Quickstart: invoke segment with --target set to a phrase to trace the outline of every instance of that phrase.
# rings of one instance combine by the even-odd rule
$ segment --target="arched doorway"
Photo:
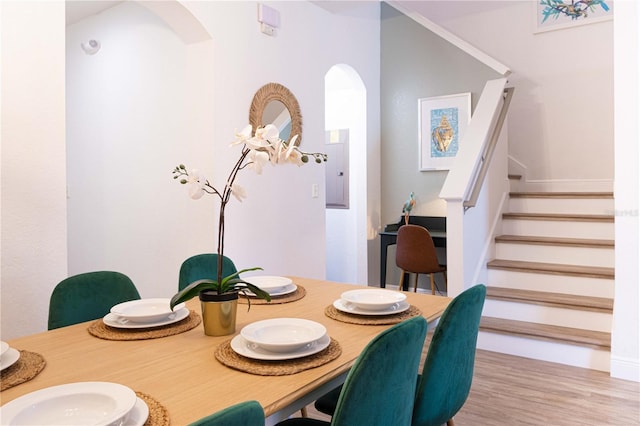
[[[341,282],[367,284],[367,243],[366,226],[367,222],[366,199],[367,190],[366,107],[366,90],[358,73],[350,65],[339,64],[332,67],[325,75],[325,114],[326,148],[331,160],[331,167],[327,166],[326,255],[326,275],[328,279]]]

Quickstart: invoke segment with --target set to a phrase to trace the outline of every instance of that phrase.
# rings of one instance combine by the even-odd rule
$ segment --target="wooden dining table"
[[[46,360],[46,366],[35,378],[0,392],[0,401],[3,405],[18,397],[46,387],[77,382],[95,381],[120,383],[134,390],[151,396],[166,408],[172,425],[185,425],[238,402],[255,399],[263,406],[268,426],[286,418],[344,381],[349,369],[369,341],[391,325],[365,325],[342,322],[325,315],[325,310],[346,291],[365,287],[299,277],[290,277],[294,282],[307,292],[303,298],[289,303],[273,304],[252,304],[250,310],[243,304],[238,305],[236,335],[245,326],[256,321],[272,318],[302,318],[318,322],[326,327],[328,335],[340,345],[341,353],[337,358],[323,365],[293,374],[277,376],[267,376],[248,373],[227,367],[217,360],[214,354],[218,346],[230,340],[233,336],[210,337],[204,334],[202,324],[186,332],[166,337],[145,340],[125,341],[107,340],[95,337],[87,331],[91,321],[7,341],[12,348],[38,353]],[[406,293],[408,302],[419,309],[430,324],[434,324],[449,303],[450,298],[424,294]],[[199,314],[200,310],[198,299],[191,299],[186,306]]]

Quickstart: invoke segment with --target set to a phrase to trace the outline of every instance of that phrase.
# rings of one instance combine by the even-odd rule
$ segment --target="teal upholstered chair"
[[[443,314],[432,338],[421,376],[419,378],[412,422],[412,426],[438,426],[445,423],[449,426],[453,426],[453,417],[463,406],[469,394],[473,376],[478,330],[486,293],[486,286],[479,284],[466,290],[453,299]]]
[[[427,329],[427,321],[421,316],[417,316],[395,325],[382,332],[367,345],[350,370],[338,398],[336,408],[330,424],[334,426],[355,426],[359,425],[376,426],[409,426],[411,421],[418,369]],[[307,418],[291,418],[278,423],[279,426],[328,425],[328,422]]]
[[[189,426],[265,426],[265,418],[263,409],[257,401],[245,401],[219,411],[190,424]]]
[[[193,282],[202,279],[216,279],[217,275],[218,259],[218,255],[213,253],[206,253],[192,256],[184,261],[181,266],[179,273],[178,289],[181,290]],[[232,260],[223,255],[222,271],[223,269],[223,277],[238,272]]]
[[[454,416],[464,404],[469,393],[473,375],[476,345],[480,319],[486,293],[486,286],[479,284],[463,292],[452,300],[442,315],[431,340],[422,373],[419,377],[413,415],[412,426],[439,426],[445,423],[452,425]],[[340,391],[340,387],[318,398],[315,404],[317,411],[333,416]]]
[[[100,318],[109,313],[112,306],[126,301],[140,299],[139,293],[131,279],[122,273],[110,271],[98,271],[75,275],[61,281],[54,289],[51,295],[49,305],[48,328],[50,330],[78,323]]]

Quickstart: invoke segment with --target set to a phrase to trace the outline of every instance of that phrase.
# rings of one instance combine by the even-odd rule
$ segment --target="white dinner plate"
[[[252,284],[263,290],[271,295],[277,295],[274,293],[279,293],[292,284],[292,280],[288,278],[284,277],[276,276],[251,276],[249,277],[243,277],[242,279],[247,282]]]
[[[383,289],[366,288],[366,289],[351,290],[342,293],[340,298],[356,306],[361,310],[382,311],[391,308],[395,305],[406,300],[406,294],[398,291]]]
[[[143,426],[147,419],[149,415],[149,409],[146,403],[142,399],[139,398],[138,397],[133,409],[130,411],[124,424],[124,426]]]
[[[175,312],[175,316],[167,318],[163,320],[150,323],[143,323],[129,322],[126,318],[122,318],[112,313],[107,314],[103,318],[103,322],[110,327],[121,328],[128,328],[132,329],[139,328],[151,328],[163,326],[175,323],[184,319],[189,315],[189,308],[182,308]]]
[[[306,347],[311,343],[316,341],[326,334],[326,328],[321,324],[317,322],[299,318],[274,318],[260,321],[249,324],[241,329],[240,333],[245,340],[271,352],[284,353],[290,353]]]
[[[22,396],[6,404],[0,408],[0,416],[2,424],[13,425],[103,425],[118,424],[133,409],[137,401],[137,397],[134,391],[123,385],[106,382],[79,382],[45,388]]]
[[[8,343],[4,342],[5,341],[0,341],[0,356],[2,356],[9,348],[9,347]]]
[[[337,309],[344,312],[352,314],[361,315],[377,316],[390,315],[397,314],[405,311],[409,309],[410,305],[407,301],[399,302],[384,310],[377,311],[365,310],[358,307],[342,299],[337,299],[339,300],[334,301],[333,306]]]
[[[323,337],[316,341],[311,343],[305,348],[289,353],[276,353],[268,351],[252,343],[247,341],[240,335],[235,336],[230,343],[232,349],[238,354],[249,358],[261,360],[283,360],[300,358],[312,355],[321,351],[328,347],[331,341],[330,337],[326,333]]]
[[[9,348],[5,353],[0,356],[0,371],[4,370],[14,364],[18,361],[20,357],[20,353],[17,349],[13,348]]]
[[[129,322],[144,323],[152,323],[161,321],[173,314],[178,310],[184,308],[185,304],[183,303],[176,305],[173,311],[170,308],[170,298],[147,298],[143,299],[133,300],[117,304],[111,308],[110,312],[122,318],[126,318]]]
[[[289,285],[277,290],[278,291],[269,292],[270,296],[274,297],[279,296],[286,295],[295,292],[297,289],[297,285],[293,284]],[[246,293],[250,296],[255,297],[255,294],[247,290],[248,291]]]

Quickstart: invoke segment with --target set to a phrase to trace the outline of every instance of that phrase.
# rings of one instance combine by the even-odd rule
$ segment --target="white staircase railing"
[[[506,89],[507,78],[500,78],[487,82],[475,109],[471,120],[460,142],[460,147],[452,167],[448,174],[440,194],[440,198],[447,200],[447,242],[448,290],[449,296],[454,296],[476,283],[482,282],[486,283],[486,263],[493,248],[492,242],[495,228],[499,225],[502,210],[508,194],[508,186],[506,129],[507,125],[506,115],[513,89]]]

